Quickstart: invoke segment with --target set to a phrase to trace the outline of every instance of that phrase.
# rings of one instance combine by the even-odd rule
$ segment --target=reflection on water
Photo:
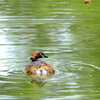
[[[100,66],[99,68],[100,63],[99,59],[100,53],[99,42],[100,44],[99,33],[100,29],[99,28],[99,22],[100,14],[96,15],[97,12],[99,12],[99,1],[94,2],[94,4],[89,7],[85,7],[83,3],[80,2],[80,0],[75,1],[75,0],[66,1],[56,0],[43,0],[43,2],[39,0],[38,1],[32,0],[1,0],[0,3],[0,100],[8,100],[6,99],[14,100],[12,99],[25,100],[29,99],[32,100],[99,100],[100,98],[99,93],[100,95],[100,84],[99,80]],[[49,58],[45,60],[53,66],[57,73],[52,77],[48,78],[45,82],[39,86],[36,84],[32,84],[29,79],[24,72],[25,66],[29,64],[29,59],[30,55],[33,50],[37,51],[42,51],[48,54]],[[40,84],[41,83],[39,79]]]

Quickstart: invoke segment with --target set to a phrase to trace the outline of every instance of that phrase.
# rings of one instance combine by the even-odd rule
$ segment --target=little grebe
[[[40,60],[39,58],[44,58],[42,57],[48,58],[44,53],[40,52],[33,52],[31,58],[30,58],[32,62],[31,64],[27,66],[25,70],[26,70],[27,75],[31,76],[32,77],[35,75],[53,75],[55,72],[53,68],[50,66],[52,65],[50,65],[45,62]]]

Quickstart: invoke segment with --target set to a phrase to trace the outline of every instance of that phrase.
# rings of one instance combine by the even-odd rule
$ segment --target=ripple
[[[72,62],[70,63],[71,67],[71,68],[80,69],[78,70],[83,70],[83,68],[86,69],[90,68],[94,70],[96,70],[94,69],[100,70],[100,67],[92,64],[81,62]],[[91,71],[91,70],[90,69],[90,71]]]
[[[100,36],[97,34],[99,29],[96,25],[96,20],[93,20],[95,14],[95,19],[99,19],[99,12],[97,18],[92,7],[85,8],[81,4],[81,2],[77,2],[73,0],[69,1],[68,0],[64,1],[60,0],[47,0],[43,1],[29,0],[19,0],[17,3],[17,0],[1,0],[0,3],[0,54],[1,52],[0,59],[0,99],[5,100],[9,99],[10,100],[19,99],[28,100],[26,99],[35,100],[90,100],[94,100],[98,98],[100,93],[100,84],[99,80],[100,76],[100,67],[88,62],[78,61],[82,56],[81,55],[78,59],[77,54],[81,54],[75,49],[80,48],[81,43],[85,44],[81,46],[85,50],[87,46],[90,40],[82,43],[85,41],[77,42],[83,40],[83,36],[91,36],[88,34],[96,33],[97,37]],[[54,76],[47,80],[47,82],[43,87],[39,87],[30,83],[30,79],[23,72],[25,67],[29,62],[30,53],[34,50],[42,51],[50,56],[46,61],[54,66],[56,73]],[[95,43],[92,47],[94,46],[97,50],[99,46],[97,48]],[[85,55],[91,60],[91,56]],[[93,41],[98,38],[92,37]],[[86,35],[82,35],[85,31]],[[93,62],[97,62],[96,58]],[[87,48],[89,51],[91,48]],[[89,37],[84,40],[89,39]],[[79,7],[80,4],[81,10]]]
[[[45,99],[43,100],[52,100],[50,99],[55,100],[68,100],[66,99],[71,100],[79,100],[84,98],[84,95],[75,95],[71,96],[66,96],[56,97],[52,98],[54,97]]]
[[[19,99],[15,96],[4,95],[0,95],[0,99],[3,100],[9,100],[7,99],[11,100],[14,100]]]

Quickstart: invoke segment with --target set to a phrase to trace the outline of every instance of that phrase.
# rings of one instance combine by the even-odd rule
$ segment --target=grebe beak
[[[48,56],[41,52],[41,56],[47,58],[48,58]]]

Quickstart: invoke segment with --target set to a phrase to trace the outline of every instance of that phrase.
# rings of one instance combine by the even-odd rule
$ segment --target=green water
[[[93,0],[92,4],[89,6],[84,5],[82,0],[1,0],[0,3],[0,100],[58,100],[100,100],[100,66],[100,36],[100,0]],[[32,84],[29,79],[24,72],[25,66],[30,63],[29,58],[32,52],[33,51],[42,51],[50,57],[47,59],[42,59],[44,60],[52,65],[56,71],[56,74],[50,78],[48,78],[46,83],[43,87],[38,84]]]

